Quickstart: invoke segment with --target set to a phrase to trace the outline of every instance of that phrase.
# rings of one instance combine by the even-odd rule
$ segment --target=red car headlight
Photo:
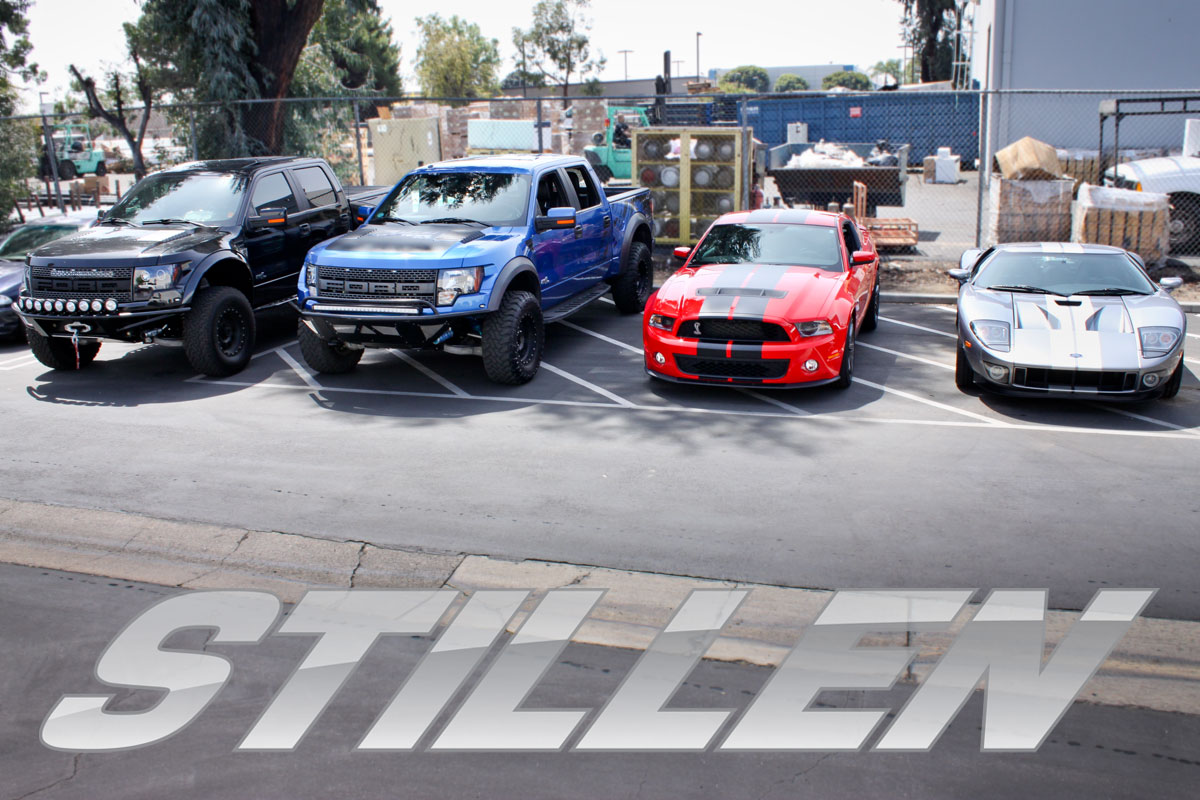
[[[652,314],[649,319],[649,326],[664,330],[669,332],[673,330],[675,322],[675,318],[658,314]]]

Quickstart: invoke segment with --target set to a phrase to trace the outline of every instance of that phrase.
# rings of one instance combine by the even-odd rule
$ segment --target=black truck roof
[[[262,156],[241,158],[206,160],[189,162],[172,167],[166,172],[182,172],[199,171],[250,174],[267,167],[288,164],[324,163],[323,159],[307,157],[287,156]]]

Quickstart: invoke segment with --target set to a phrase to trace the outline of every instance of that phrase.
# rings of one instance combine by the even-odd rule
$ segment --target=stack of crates
[[[677,127],[671,128],[648,127],[633,130],[632,176],[634,183],[651,189],[655,241],[665,244],[694,244],[714,220],[722,214],[748,209],[752,176],[752,132],[750,128]]]

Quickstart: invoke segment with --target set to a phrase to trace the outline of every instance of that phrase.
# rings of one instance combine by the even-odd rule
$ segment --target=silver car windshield
[[[705,236],[690,264],[694,267],[713,264],[752,263],[811,267],[838,272],[843,270],[838,242],[838,228],[830,226],[780,223],[742,224],[715,225]]]
[[[975,287],[981,289],[1062,295],[1094,295],[1153,294],[1157,289],[1140,269],[1123,253],[1067,253],[1027,252],[999,250],[981,265],[974,280]]]

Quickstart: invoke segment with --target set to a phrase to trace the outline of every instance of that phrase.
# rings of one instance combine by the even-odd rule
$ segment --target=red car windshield
[[[838,228],[830,226],[777,223],[745,224],[734,223],[714,226],[707,234],[690,263],[694,267],[717,264],[752,263],[791,266],[803,266],[836,272],[844,271],[838,243]]]

